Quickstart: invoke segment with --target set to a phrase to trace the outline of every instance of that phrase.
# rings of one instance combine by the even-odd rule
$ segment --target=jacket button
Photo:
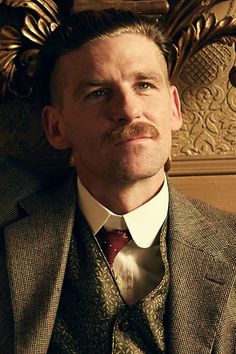
[[[130,329],[130,325],[128,320],[125,320],[119,323],[119,328],[122,332],[126,332]]]

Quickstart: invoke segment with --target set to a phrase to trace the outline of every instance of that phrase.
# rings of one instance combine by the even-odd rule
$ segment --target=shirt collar
[[[115,214],[97,201],[88,191],[83,185],[78,177],[77,181],[79,198],[79,206],[91,228],[94,235],[104,226],[107,230],[116,229],[128,229],[134,241],[139,247],[146,248],[152,245],[161,227],[167,216],[169,200],[169,196],[167,182],[165,177],[163,185],[159,193],[146,203],[126,214],[120,215]]]

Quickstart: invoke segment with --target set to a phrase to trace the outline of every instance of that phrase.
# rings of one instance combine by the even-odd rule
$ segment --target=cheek
[[[99,148],[99,129],[95,129],[94,125],[92,124],[82,124],[78,122],[78,124],[74,125],[74,124],[69,127],[68,128],[68,133],[70,136],[71,144],[73,149],[79,153],[87,152],[92,151],[92,153],[96,155],[96,153]]]
[[[169,120],[171,116],[172,112],[172,107],[171,100],[169,96],[169,93],[166,93],[166,95],[158,95],[150,97],[148,97],[145,103],[145,110],[147,114],[152,117],[152,120],[160,121]]]
[[[170,109],[166,109],[166,107],[161,107],[160,105],[156,105],[153,107],[149,107],[149,108],[146,113],[145,116],[149,121],[155,125],[160,132],[165,132],[165,133],[170,130],[171,130],[171,113]]]

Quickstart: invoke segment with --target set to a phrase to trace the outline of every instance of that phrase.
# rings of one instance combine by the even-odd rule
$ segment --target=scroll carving
[[[0,30],[0,66],[3,78],[1,88],[2,93],[5,94],[7,90],[17,96],[30,96],[32,83],[30,79],[32,78],[35,69],[38,52],[48,36],[59,24],[57,4],[49,0],[21,1],[23,0],[0,0],[0,4],[6,4],[17,8],[22,7],[33,11],[34,15],[30,13],[26,14],[23,27],[20,31],[9,25],[3,26]],[[19,74],[20,76],[20,83],[16,82]],[[21,83],[26,81],[26,86]]]
[[[163,16],[159,21],[159,25],[170,40],[170,53],[169,71],[172,82],[177,82],[179,76],[187,60],[207,45],[216,42],[220,42],[224,44],[232,45],[236,40],[236,19],[228,16],[219,21],[217,19],[214,13],[209,12],[215,4],[223,1],[211,0],[202,1],[196,0],[191,1],[185,0],[176,2],[170,0],[170,10],[168,14]]]
[[[173,156],[177,158],[185,157],[215,157],[234,156],[236,151],[236,89],[225,78],[234,63],[234,52],[233,48],[218,44],[214,44],[197,53],[188,63],[185,67],[179,79],[179,88],[181,93],[182,103],[182,109],[184,121],[183,126],[179,134],[174,136],[173,141]]]

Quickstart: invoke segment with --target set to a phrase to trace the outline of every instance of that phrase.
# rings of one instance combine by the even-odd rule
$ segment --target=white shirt
[[[164,272],[164,268],[161,256],[158,234],[167,216],[169,200],[168,188],[166,178],[159,193],[146,203],[126,214],[122,215],[115,214],[101,204],[91,195],[78,178],[78,182],[79,206],[95,236],[104,225],[105,230],[122,229],[120,230],[128,229],[132,238],[122,250],[116,256],[112,267],[116,281],[122,296],[127,304],[132,304],[143,298],[158,285],[162,278]]]

